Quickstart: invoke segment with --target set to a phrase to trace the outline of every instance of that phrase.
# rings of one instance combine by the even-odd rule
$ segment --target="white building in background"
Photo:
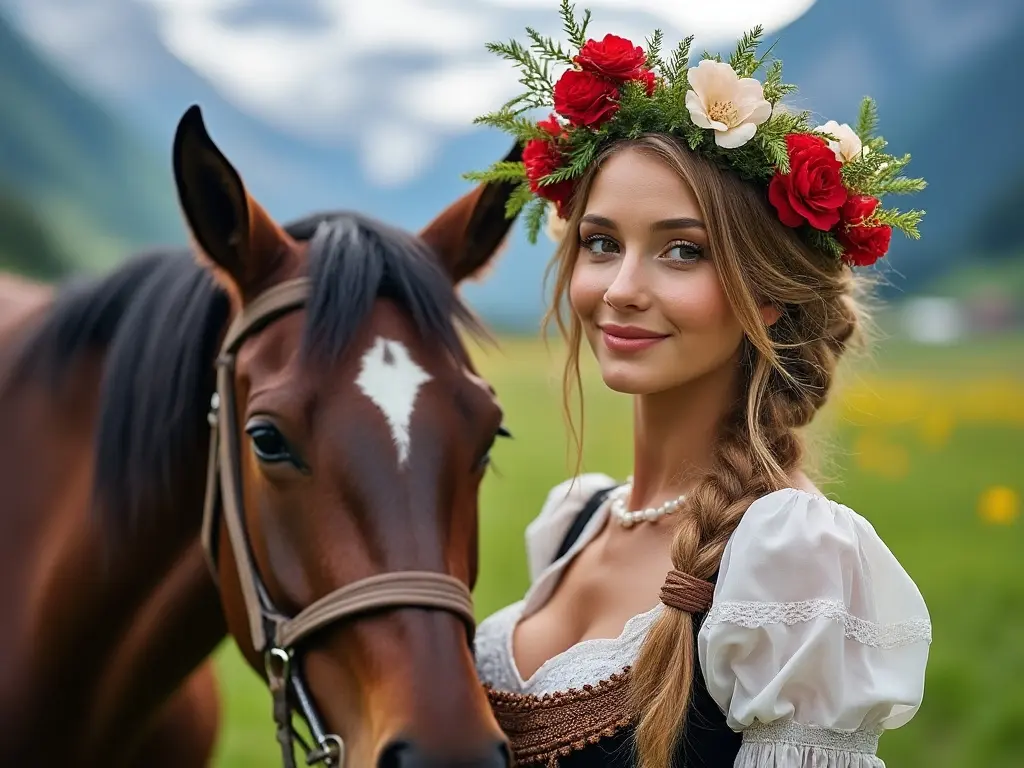
[[[906,300],[902,307],[900,324],[904,333],[912,340],[921,343],[941,345],[954,343],[960,340],[970,332],[970,324],[968,314],[962,303],[955,299],[939,297],[918,297]]]

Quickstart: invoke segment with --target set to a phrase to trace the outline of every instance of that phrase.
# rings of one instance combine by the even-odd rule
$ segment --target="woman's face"
[[[631,147],[611,156],[596,175],[579,228],[580,246],[569,289],[570,300],[598,362],[607,387],[628,394],[652,394],[681,386],[735,364],[744,332],[727,299],[709,251],[708,237],[695,194],[684,180],[657,158]]]

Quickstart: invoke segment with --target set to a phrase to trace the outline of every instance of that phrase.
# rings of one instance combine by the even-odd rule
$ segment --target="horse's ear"
[[[436,251],[456,284],[482,271],[496,254],[509,232],[513,221],[505,216],[506,203],[517,186],[517,182],[495,182],[481,185],[458,200],[438,215],[419,235]],[[514,163],[522,159],[522,148],[517,142],[503,160]]]
[[[221,281],[243,301],[250,299],[267,285],[293,243],[289,237],[248,193],[238,173],[209,136],[199,106],[192,105],[179,121],[173,144],[173,168],[180,203],[192,236]]]

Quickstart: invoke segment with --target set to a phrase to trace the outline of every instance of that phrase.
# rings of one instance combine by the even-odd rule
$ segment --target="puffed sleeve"
[[[583,506],[597,491],[618,485],[617,481],[604,473],[586,473],[561,482],[550,490],[539,514],[528,525],[525,532],[525,539],[528,569],[531,582],[535,581],[542,571],[550,565],[571,525]]]
[[[698,634],[699,659],[709,692],[726,715],[729,726],[744,735],[734,768],[885,768],[876,753],[880,732],[904,725],[915,715],[922,701],[931,630],[930,616],[919,589],[866,519],[844,505],[802,491],[787,489],[767,495],[751,505],[726,547],[717,581],[714,602]]]

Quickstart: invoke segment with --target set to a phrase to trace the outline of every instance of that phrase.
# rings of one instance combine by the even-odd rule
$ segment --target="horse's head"
[[[473,371],[454,323],[473,323],[457,296],[456,285],[488,264],[509,230],[503,211],[511,189],[503,184],[479,187],[447,209],[417,237],[354,214],[329,217],[294,238],[262,209],[206,132],[198,108],[192,107],[180,122],[173,147],[179,198],[199,255],[232,298],[234,319],[219,361],[219,406],[213,411],[220,477],[211,498],[221,511],[209,537],[228,624],[252,666],[267,676],[277,707],[300,710],[328,748],[332,732],[343,739],[350,766],[505,766],[509,763],[505,744],[474,671],[467,631],[467,594],[477,575],[477,496],[492,444],[504,431],[495,391]]]

